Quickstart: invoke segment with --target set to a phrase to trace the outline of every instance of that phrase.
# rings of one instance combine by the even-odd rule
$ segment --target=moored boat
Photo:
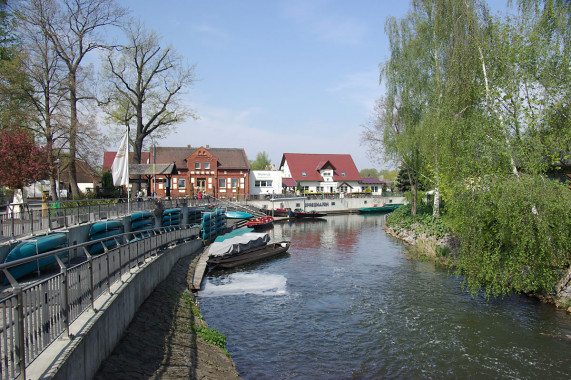
[[[360,208],[358,209],[359,213],[385,213],[390,212],[403,205],[404,204],[383,204],[379,206],[377,206]]]
[[[273,217],[269,216],[265,217],[261,217],[251,220],[247,222],[247,227],[257,229],[262,229],[267,228],[273,225],[273,221],[274,221]]]
[[[310,218],[323,217],[327,215],[325,212],[319,212],[314,210],[310,211],[304,211],[300,209],[298,209],[294,211],[296,218]]]
[[[208,259],[208,265],[226,268],[231,268],[269,258],[284,253],[289,249],[290,243],[289,241],[281,241],[283,242],[272,243],[253,248],[234,255],[224,256]]]

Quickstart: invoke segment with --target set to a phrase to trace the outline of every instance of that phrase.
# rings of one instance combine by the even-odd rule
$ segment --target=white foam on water
[[[277,274],[265,274],[257,273],[238,272],[229,275],[221,279],[220,283],[215,283],[209,279],[205,284],[204,289],[199,292],[199,297],[211,297],[232,296],[250,294],[269,296],[279,296],[287,294],[286,285],[287,281],[285,276]]]

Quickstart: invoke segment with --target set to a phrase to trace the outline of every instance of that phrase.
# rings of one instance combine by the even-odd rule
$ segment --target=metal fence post
[[[69,339],[71,337],[70,332],[70,316],[69,293],[69,287],[68,270],[66,266],[63,262],[58,256],[59,255],[54,255],[55,258],[60,266],[60,268],[62,275],[62,280],[63,302],[62,309],[63,313],[63,317],[66,328],[66,335]]]
[[[26,366],[25,349],[24,326],[24,312],[23,307],[24,307],[22,286],[18,286],[13,290],[17,298],[17,304],[16,308],[18,321],[17,322],[16,329],[17,327],[16,336],[15,358],[14,362],[17,363],[19,374],[17,378],[24,380],[26,379]]]

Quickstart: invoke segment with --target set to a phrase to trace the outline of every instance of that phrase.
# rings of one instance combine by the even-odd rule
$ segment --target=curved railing
[[[169,245],[190,240],[198,237],[200,226],[184,226],[182,227],[168,227],[140,232],[130,232],[67,247],[0,265],[0,269],[13,286],[13,294],[0,301],[0,379],[25,378],[25,369],[48,345],[63,334],[69,336],[69,325],[86,310],[90,308],[94,310],[94,301],[103,294],[111,291],[111,285],[121,280],[122,276],[130,274],[132,270],[139,267],[151,256],[161,255]],[[54,256],[60,268],[59,273],[24,287],[10,275],[9,269],[15,266]],[[90,255],[88,246],[112,239],[118,244],[114,249],[108,249],[103,243],[104,253],[97,255]],[[66,265],[58,255],[65,252],[84,259],[80,263],[73,265]]]

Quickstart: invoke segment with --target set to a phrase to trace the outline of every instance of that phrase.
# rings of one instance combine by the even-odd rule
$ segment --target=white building
[[[265,195],[282,194],[282,182],[283,172],[279,171],[272,171],[252,170],[250,178],[250,187],[252,195]]]

